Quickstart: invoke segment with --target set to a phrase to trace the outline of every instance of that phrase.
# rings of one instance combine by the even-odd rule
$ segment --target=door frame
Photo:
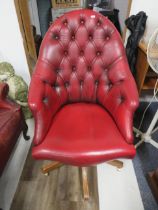
[[[29,54],[29,50],[27,35],[26,31],[27,29],[25,24],[24,23],[24,17],[21,10],[22,2],[22,1],[27,4],[27,1],[29,0],[14,0],[14,2],[16,10],[18,20],[20,29],[22,36],[23,40],[23,44],[24,48],[27,61],[27,62],[29,69],[30,76],[32,75],[35,62],[37,61],[37,56],[36,51],[35,44],[33,36],[33,32],[32,32],[29,34],[31,39],[30,38],[31,42],[30,44],[29,42],[29,46],[31,44],[32,49],[33,53],[33,59],[31,59],[31,56]],[[28,18],[28,23],[31,27],[30,14],[29,16],[28,5],[27,8],[25,7],[26,14]]]

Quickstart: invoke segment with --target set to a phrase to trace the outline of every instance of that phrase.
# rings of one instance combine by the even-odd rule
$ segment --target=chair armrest
[[[5,83],[0,83],[0,98],[1,100],[5,99],[7,95],[9,90],[9,86]]]
[[[100,96],[99,94],[100,99],[100,103],[104,106],[106,110],[108,110],[111,115],[113,118],[120,132],[124,138],[127,143],[132,144],[133,142],[133,116],[135,111],[138,106],[139,102],[138,97],[138,92],[134,80],[129,73],[129,77],[128,77],[122,82],[117,84],[106,94],[105,95],[103,91],[100,91]]]
[[[30,109],[31,110],[35,120],[35,126],[34,139],[33,141],[35,145],[37,145],[41,143],[46,135],[49,129],[52,119],[52,115],[53,115],[51,107],[51,102],[48,95],[45,95],[45,85],[41,79],[37,76],[33,76],[33,78],[32,78],[29,90],[28,102]]]
[[[135,101],[134,100],[132,105],[125,104],[120,107],[117,111],[114,118],[117,125],[124,138],[127,142],[127,143],[132,144],[133,142],[134,137],[133,136],[133,116],[136,109],[138,105],[139,104]]]
[[[128,63],[126,57],[125,53],[124,55],[113,64],[109,72],[108,76],[111,86],[108,85],[108,88],[104,90],[105,89],[100,89],[99,96],[100,102],[109,112],[113,118],[120,132],[124,138],[124,139],[128,144],[132,144],[133,142],[133,116],[135,111],[139,104],[139,98],[137,89],[136,84],[132,75],[130,71]],[[105,93],[106,90],[106,95]]]
[[[134,81],[129,81],[127,80],[125,85],[122,91],[123,98],[121,103],[117,108],[113,114],[114,119],[119,129],[127,143],[132,144],[133,142],[134,137],[133,136],[133,118],[135,111],[137,108],[139,104],[138,94],[136,86]]]
[[[9,87],[7,83],[0,83],[0,108],[12,109],[15,108],[13,109],[18,109],[19,111],[20,107],[20,106],[7,98],[8,93],[9,91]]]

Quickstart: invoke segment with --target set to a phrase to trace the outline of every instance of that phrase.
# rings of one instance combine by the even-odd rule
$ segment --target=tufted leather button
[[[43,80],[44,85],[45,84],[47,84],[49,83],[45,80]]]
[[[75,40],[75,35],[72,35],[71,39],[74,40]]]
[[[83,56],[84,55],[84,51],[82,49],[80,52],[80,56]]]
[[[89,66],[87,67],[88,71],[91,71],[92,70],[91,66]]]
[[[101,25],[101,21],[99,19],[97,22],[97,26],[100,26]]]
[[[52,88],[55,89],[59,87],[57,83],[53,84],[52,83]]]
[[[59,40],[59,35],[57,34],[53,34],[52,37],[54,40]]]
[[[66,49],[64,52],[65,57],[66,56],[68,55],[68,51]]]
[[[96,53],[97,56],[100,56],[101,54],[100,50],[99,52],[98,50]]]
[[[66,27],[68,25],[68,21],[66,20],[64,20],[63,23]]]
[[[80,86],[83,86],[83,80],[80,81]]]
[[[43,97],[42,101],[44,102],[42,103],[48,104],[48,98],[47,97]]]
[[[124,82],[124,79],[122,79],[118,82],[120,83]]]
[[[106,37],[107,42],[110,38],[109,36],[106,36]]]
[[[57,75],[60,71],[60,69],[58,67],[56,70]]]
[[[108,89],[109,91],[112,87],[113,85],[110,81],[107,86],[108,86]]]
[[[82,25],[85,23],[84,19],[81,19],[80,22]]]
[[[90,41],[94,38],[93,37],[92,35],[89,35],[89,39]]]
[[[119,98],[120,104],[124,102],[125,99],[124,96],[120,96]]]
[[[59,94],[61,90],[60,87],[61,86],[58,86],[55,88],[57,93]]]
[[[68,87],[69,86],[69,82],[65,82],[65,87]]]
[[[76,71],[76,67],[74,66],[72,66],[72,71]]]
[[[96,87],[99,83],[99,81],[97,79],[95,82]]]

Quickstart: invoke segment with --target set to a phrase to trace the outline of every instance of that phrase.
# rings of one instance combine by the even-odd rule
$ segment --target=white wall
[[[0,0],[0,61],[6,61],[10,62],[13,66],[17,74],[21,75],[25,80],[28,84],[30,80],[29,70],[25,54],[22,37],[19,26],[15,8],[14,1],[15,0]]]
[[[131,8],[130,15],[134,15],[138,13],[140,11],[145,11],[148,17],[147,21],[146,30],[144,36],[144,41],[148,42],[149,39],[151,35],[156,28],[158,28],[158,0],[133,0]]]

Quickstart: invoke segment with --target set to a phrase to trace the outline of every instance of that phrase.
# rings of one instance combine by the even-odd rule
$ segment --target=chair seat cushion
[[[49,131],[45,138],[41,144],[33,147],[33,157],[37,159],[46,159],[60,161],[64,163],[79,166],[90,165],[114,159],[122,157],[129,158],[133,158],[135,154],[135,150],[134,146],[127,143],[121,134],[114,121],[110,114],[106,110],[100,106],[96,104],[80,103],[73,103],[75,104],[65,105],[55,116]]]

